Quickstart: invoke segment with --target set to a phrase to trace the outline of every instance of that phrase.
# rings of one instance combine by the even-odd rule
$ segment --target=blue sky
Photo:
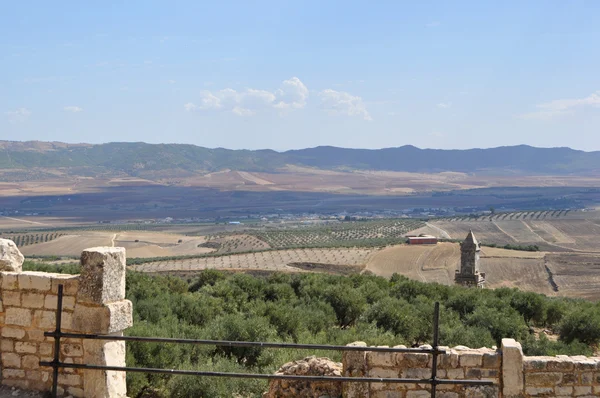
[[[523,144],[547,147],[566,146],[586,150],[600,150],[600,1],[506,1],[502,2],[420,1],[276,1],[54,1],[2,2],[0,16],[0,140],[37,140],[79,142],[137,141],[190,143],[207,147],[288,149],[325,145],[372,148],[412,145],[431,148],[465,148]]]

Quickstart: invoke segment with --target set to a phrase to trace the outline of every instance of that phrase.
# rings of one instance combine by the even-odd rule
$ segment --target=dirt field
[[[479,241],[482,242],[502,244],[513,244],[517,242],[514,239],[501,230],[494,222],[488,221],[438,221],[430,223],[444,231],[453,239],[464,239],[470,230],[472,230]]]
[[[541,221],[535,220],[513,220],[489,221],[489,219],[469,221],[438,221],[430,223],[446,232],[454,239],[463,239],[471,229],[480,242],[488,243],[520,245],[538,245],[543,251],[560,252],[570,251],[583,252],[600,252],[600,245],[598,239],[600,235],[600,226],[595,219],[588,219],[572,218],[570,219],[557,219]],[[440,236],[439,232],[436,236]]]
[[[189,237],[184,235],[156,232],[138,231],[114,232],[82,231],[75,234],[65,235],[48,242],[24,246],[20,248],[24,255],[46,255],[69,256],[79,256],[84,249],[99,246],[117,246],[126,248],[127,256],[131,258],[140,258],[203,254],[214,251],[214,249],[197,246],[206,242],[205,237]]]
[[[453,281],[454,270],[457,269],[460,259],[460,253],[458,244],[450,243],[441,243],[437,245],[399,245],[390,247],[382,250],[373,255],[367,264],[366,270],[370,271],[377,275],[388,277],[395,273],[401,274],[420,281],[429,282],[436,282],[444,284],[449,284]]]
[[[355,266],[365,265],[375,249],[345,248],[341,249],[302,249],[269,251],[246,254],[235,254],[226,256],[197,258],[191,259],[155,262],[132,266],[136,270],[146,272],[194,271],[205,269],[232,269],[278,271],[296,271],[300,269],[287,265],[294,263],[312,263]]]
[[[548,254],[546,257],[546,265],[552,274],[553,279],[558,287],[558,294],[562,296],[586,298],[587,299],[600,300],[600,255],[596,254],[564,253],[559,254]]]
[[[441,283],[448,285],[453,284],[455,271],[459,268],[460,260],[460,252],[459,245],[454,243],[440,243],[436,245],[424,245],[420,246],[400,245],[385,249],[373,255],[365,268],[377,275],[388,277],[394,273],[398,273],[420,281]],[[548,280],[548,274],[544,265],[545,253],[516,251],[497,248],[483,248],[480,261],[481,271],[486,273],[487,286],[491,288],[502,287],[517,287],[523,290],[534,291],[550,295],[555,294]]]

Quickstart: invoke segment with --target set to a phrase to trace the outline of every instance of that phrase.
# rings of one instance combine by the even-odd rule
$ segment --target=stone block
[[[576,396],[581,396],[592,395],[592,387],[590,386],[574,386],[573,389],[573,395]]]
[[[3,291],[2,294],[2,301],[4,306],[15,306],[20,307],[21,305],[21,295],[19,291]]]
[[[21,356],[17,354],[13,353],[3,353],[1,359],[3,368],[21,368]]]
[[[28,340],[37,342],[41,342],[45,341],[44,331],[36,329],[33,329],[26,332]]]
[[[391,367],[396,365],[394,353],[390,352],[367,352],[366,357],[367,363],[370,368],[375,367]]]
[[[573,362],[567,359],[568,360],[562,359],[557,357],[552,359],[548,360],[546,365],[546,369],[550,371],[572,371],[574,368]]]
[[[447,378],[450,379],[454,380],[459,379],[465,379],[465,373],[464,369],[460,368],[456,369],[447,369]]]
[[[99,247],[84,250],[81,255],[82,270],[79,283],[79,299],[83,302],[98,304],[105,304],[123,300],[125,297],[125,270],[126,264],[125,249],[117,247]]]
[[[15,379],[24,378],[25,376],[25,371],[20,369],[3,369],[2,374],[3,378],[10,379]]]
[[[535,396],[533,397],[542,396],[550,397],[554,396],[554,392],[553,388],[547,387],[528,387],[525,389],[525,393],[530,396]]]
[[[25,335],[26,334],[25,330],[18,328],[13,328],[5,326],[3,327],[2,328],[2,337],[7,338],[22,339]]]
[[[407,391],[406,394],[406,398],[427,398],[431,397],[431,393],[429,391],[425,390],[416,390],[414,391]]]
[[[501,362],[501,358],[499,354],[494,352],[495,353],[487,353],[483,354],[483,368],[494,369],[499,369],[500,367]]]
[[[3,352],[13,352],[14,350],[14,342],[11,340],[5,339],[1,339],[0,342],[0,351]]]
[[[126,398],[126,391],[125,372],[104,371],[92,370],[83,370],[83,390],[90,396],[122,398]],[[108,342],[89,340],[84,340],[84,356],[83,361],[86,363],[92,363],[111,366],[125,366],[125,342],[121,341],[112,341]]]
[[[39,359],[37,356],[33,355],[24,355],[22,359],[22,368],[30,370],[34,370],[39,369]]]
[[[66,356],[73,357],[79,357],[83,356],[83,344],[81,343],[66,343],[61,345],[61,353]]]
[[[69,395],[75,398],[84,398],[85,396],[83,389],[75,387],[68,387],[67,390],[66,390]]]
[[[404,367],[425,367],[429,364],[430,354],[420,353],[405,353],[403,357],[404,359]]]
[[[27,293],[23,293],[21,300],[22,300],[22,306],[28,308],[34,308],[36,309],[45,307],[44,306],[44,295],[40,293],[25,292]]]
[[[81,376],[80,376],[76,374],[59,374],[58,379],[58,383],[64,386],[81,386],[82,384]]]
[[[38,272],[28,271],[18,275],[19,285],[20,289],[25,290],[34,290],[38,292],[48,292],[51,288],[52,274],[47,273],[43,272]]]
[[[15,343],[15,352],[20,353],[28,353],[32,354],[37,352],[37,345],[36,343],[28,342],[24,342],[18,341],[16,342]]]
[[[31,326],[32,322],[32,317],[31,310],[22,308],[7,308],[5,312],[5,325],[15,325],[27,327]]]
[[[568,387],[558,386],[555,388],[555,392],[557,396],[572,396],[573,392],[573,387]]]
[[[401,374],[403,378],[424,379],[430,379],[431,377],[431,372],[432,374],[431,368],[407,368],[409,369],[404,369]]]
[[[56,329],[56,313],[53,311],[35,310],[34,315],[35,322],[37,327],[49,331]],[[61,327],[62,329],[62,324]]]
[[[0,274],[2,281],[2,282],[1,286],[3,291],[8,290],[17,290],[19,289],[18,278],[19,273],[15,272],[1,272]]]
[[[96,333],[101,334],[112,333],[124,330],[132,326],[133,322],[132,313],[132,303],[128,300],[121,300],[121,301],[110,303],[100,307],[93,307],[77,304],[73,313],[72,320],[72,329],[88,333]]]
[[[371,368],[368,372],[368,377],[381,378],[398,378],[398,370],[394,369],[382,368],[375,367],[377,368]]]
[[[520,397],[523,392],[523,352],[520,344],[513,339],[502,339],[501,349],[503,358],[502,363],[503,390],[502,393],[504,398]]]
[[[475,352],[464,352],[459,355],[460,359],[460,367],[481,367],[482,365],[483,356],[481,352],[473,351]]]
[[[457,352],[455,351],[449,350],[446,354],[440,355],[438,358],[438,368],[457,368],[459,365],[459,356]]]
[[[344,351],[343,353],[342,360],[344,372],[344,376],[349,377],[360,377],[365,376],[367,370],[366,357],[366,352],[362,351]],[[343,392],[343,396],[349,398],[359,398],[368,396],[369,392],[368,383],[351,383],[347,382],[342,384]],[[347,345],[352,346],[367,347],[366,343],[362,342],[354,342]]]
[[[24,261],[24,257],[21,253],[16,245],[13,241],[6,239],[0,239],[0,271],[21,272],[22,270],[22,265]]]
[[[542,372],[544,373],[533,373],[525,375],[525,384],[528,386],[551,387],[561,383],[562,377],[562,373]]]
[[[51,356],[53,353],[53,347],[52,343],[41,343],[39,346],[39,355],[44,356]]]
[[[73,296],[77,294],[79,286],[79,275],[59,274],[54,274],[52,280],[51,293],[58,294],[58,286],[63,284],[63,295]]]

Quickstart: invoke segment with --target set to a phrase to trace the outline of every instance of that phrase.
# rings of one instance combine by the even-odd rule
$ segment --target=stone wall
[[[82,252],[82,275],[69,275],[39,272],[22,272],[19,264],[8,265],[4,262],[0,272],[0,358],[1,384],[30,390],[51,391],[53,369],[39,366],[39,361],[52,361],[54,354],[54,338],[44,336],[44,332],[54,330],[56,326],[57,293],[59,285],[63,285],[62,331],[77,333],[120,334],[133,323],[131,302],[125,299],[125,250],[121,248],[93,248]],[[94,370],[60,369],[58,379],[60,396],[118,398],[126,396],[125,373]],[[63,362],[102,365],[125,366],[125,342],[110,342],[95,340],[67,339],[61,340],[60,358]],[[0,241],[0,253],[4,243]]]
[[[501,356],[498,351],[491,349],[470,349],[466,347],[459,346],[454,348],[440,347],[448,352],[438,356],[437,376],[441,379],[462,380],[467,379],[490,380],[495,383],[495,387],[467,387],[460,385],[437,385],[438,397],[481,396],[498,396],[501,371]],[[368,352],[345,352],[343,362],[344,375],[350,377],[399,378],[427,379],[431,377],[432,355],[424,353],[402,353]],[[352,398],[365,397],[381,398],[394,397],[430,397],[431,387],[427,384],[373,383],[366,384],[354,383],[345,383],[344,388],[344,397]],[[407,348],[401,345],[396,348]],[[429,345],[420,348],[431,348]],[[363,343],[353,343],[357,345]]]
[[[438,356],[438,377],[442,379],[461,380],[469,379],[494,381],[494,387],[470,387],[462,385],[437,385],[438,397],[452,398],[467,397],[504,397],[508,398],[539,397],[600,397],[600,358],[593,358],[582,356],[530,357],[524,356],[520,344],[512,339],[503,339],[501,349],[497,350],[484,348],[472,349],[460,346],[452,348],[440,347],[447,350],[447,354]],[[425,379],[431,377],[432,355],[423,353],[390,353],[365,351],[367,352],[345,352],[343,358],[343,376],[356,377],[397,378],[420,378]],[[430,397],[431,387],[427,384],[358,383],[344,383],[343,394],[345,398],[391,398]],[[357,342],[352,344],[365,346],[364,343]]]

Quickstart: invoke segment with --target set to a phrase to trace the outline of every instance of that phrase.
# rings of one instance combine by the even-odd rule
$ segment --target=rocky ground
[[[4,386],[0,386],[0,398],[11,398],[15,397],[26,398],[45,398],[47,395],[39,392],[22,390],[12,387]]]

